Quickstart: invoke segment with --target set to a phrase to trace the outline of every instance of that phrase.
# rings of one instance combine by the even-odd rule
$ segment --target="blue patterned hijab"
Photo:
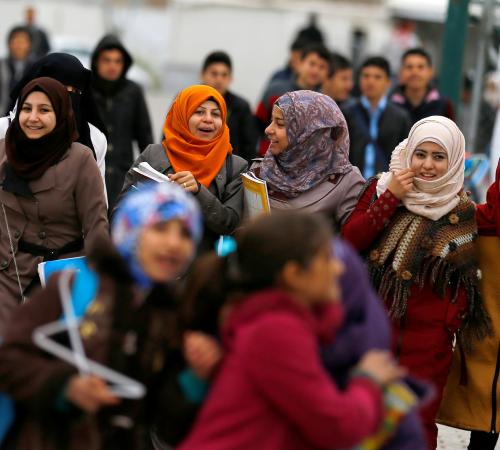
[[[187,193],[179,186],[173,183],[158,183],[152,182],[140,186],[139,190],[131,190],[120,203],[113,217],[111,229],[112,240],[119,252],[125,260],[136,282],[143,288],[150,288],[153,283],[144,272],[137,258],[137,248],[140,232],[146,227],[162,222],[177,219],[183,221],[190,233],[193,240],[198,244],[202,235],[202,224],[201,213],[198,205],[191,195]]]
[[[349,159],[349,138],[347,125],[344,117],[334,100],[323,94],[306,90],[300,90],[283,94],[275,103],[283,114],[289,145],[281,154],[275,156],[268,150],[262,163],[260,175],[262,179],[266,180],[271,191],[278,192],[289,198],[293,198],[327,180],[335,174],[344,174],[353,169]]]

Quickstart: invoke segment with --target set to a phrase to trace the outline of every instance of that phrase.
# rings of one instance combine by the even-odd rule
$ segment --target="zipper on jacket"
[[[497,393],[497,388],[498,380],[500,372],[500,346],[499,344],[497,354],[495,371],[492,386],[491,398],[492,402],[491,401],[492,406],[491,427],[491,433],[497,433],[496,429],[497,397],[496,399]]]

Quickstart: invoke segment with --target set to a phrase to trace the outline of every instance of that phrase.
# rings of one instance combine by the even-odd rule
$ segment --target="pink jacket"
[[[323,367],[319,355],[318,337],[331,340],[342,319],[340,306],[327,305],[315,314],[282,291],[270,290],[254,294],[235,306],[223,330],[223,338],[227,355],[190,435],[178,450],[292,450],[346,448],[353,446],[377,430],[382,418],[382,393],[378,387],[366,378],[353,378],[344,392],[340,392]]]

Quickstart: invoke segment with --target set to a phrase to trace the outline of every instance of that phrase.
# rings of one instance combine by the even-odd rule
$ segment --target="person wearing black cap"
[[[106,158],[106,182],[108,193],[108,199],[111,210],[122,188],[126,173],[134,161],[133,142],[136,141],[141,152],[153,141],[149,114],[141,87],[125,77],[133,62],[132,57],[116,36],[106,35],[98,43],[92,55],[92,85],[94,97],[101,116],[106,126],[108,139],[108,146]]]
[[[105,160],[107,141],[104,132],[105,128],[101,120],[90,89],[90,70],[86,69],[76,57],[65,53],[51,53],[34,63],[10,93],[11,104],[9,116],[0,118],[0,139],[4,137],[11,121],[15,118],[16,110],[16,102],[23,88],[33,79],[41,77],[50,77],[65,85],[69,93],[76,121],[79,136],[76,142],[83,144],[92,150],[104,182]]]

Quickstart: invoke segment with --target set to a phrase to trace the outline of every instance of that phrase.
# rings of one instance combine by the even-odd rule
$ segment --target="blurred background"
[[[400,56],[405,48],[420,45],[429,51],[434,59],[439,86],[454,102],[459,115],[462,107],[464,132],[470,141],[477,132],[479,103],[484,100],[498,110],[500,76],[497,71],[499,34],[497,26],[500,10],[494,0],[394,0],[74,0],[0,0],[0,30],[4,38],[0,38],[0,57],[7,54],[7,33],[12,26],[26,23],[26,9],[32,7],[35,24],[47,33],[51,50],[73,53],[88,67],[90,56],[98,40],[106,33],[116,33],[133,56],[135,64],[127,76],[144,86],[153,122],[155,136],[159,136],[166,111],[175,93],[183,87],[198,82],[202,60],[212,50],[225,50],[233,59],[233,91],[245,97],[255,107],[271,74],[287,62],[290,46],[299,31],[313,23],[322,33],[329,49],[347,56],[353,63],[354,69],[367,56],[381,54],[390,60],[394,73],[398,70]],[[448,78],[458,74],[459,85],[454,84],[455,93],[445,89]],[[469,79],[469,97],[464,103],[461,93],[462,82]],[[466,38],[463,50],[453,48],[453,41]],[[462,26],[457,25],[457,14],[463,16],[465,10],[467,18]],[[498,160],[498,154],[493,151],[487,156]]]

